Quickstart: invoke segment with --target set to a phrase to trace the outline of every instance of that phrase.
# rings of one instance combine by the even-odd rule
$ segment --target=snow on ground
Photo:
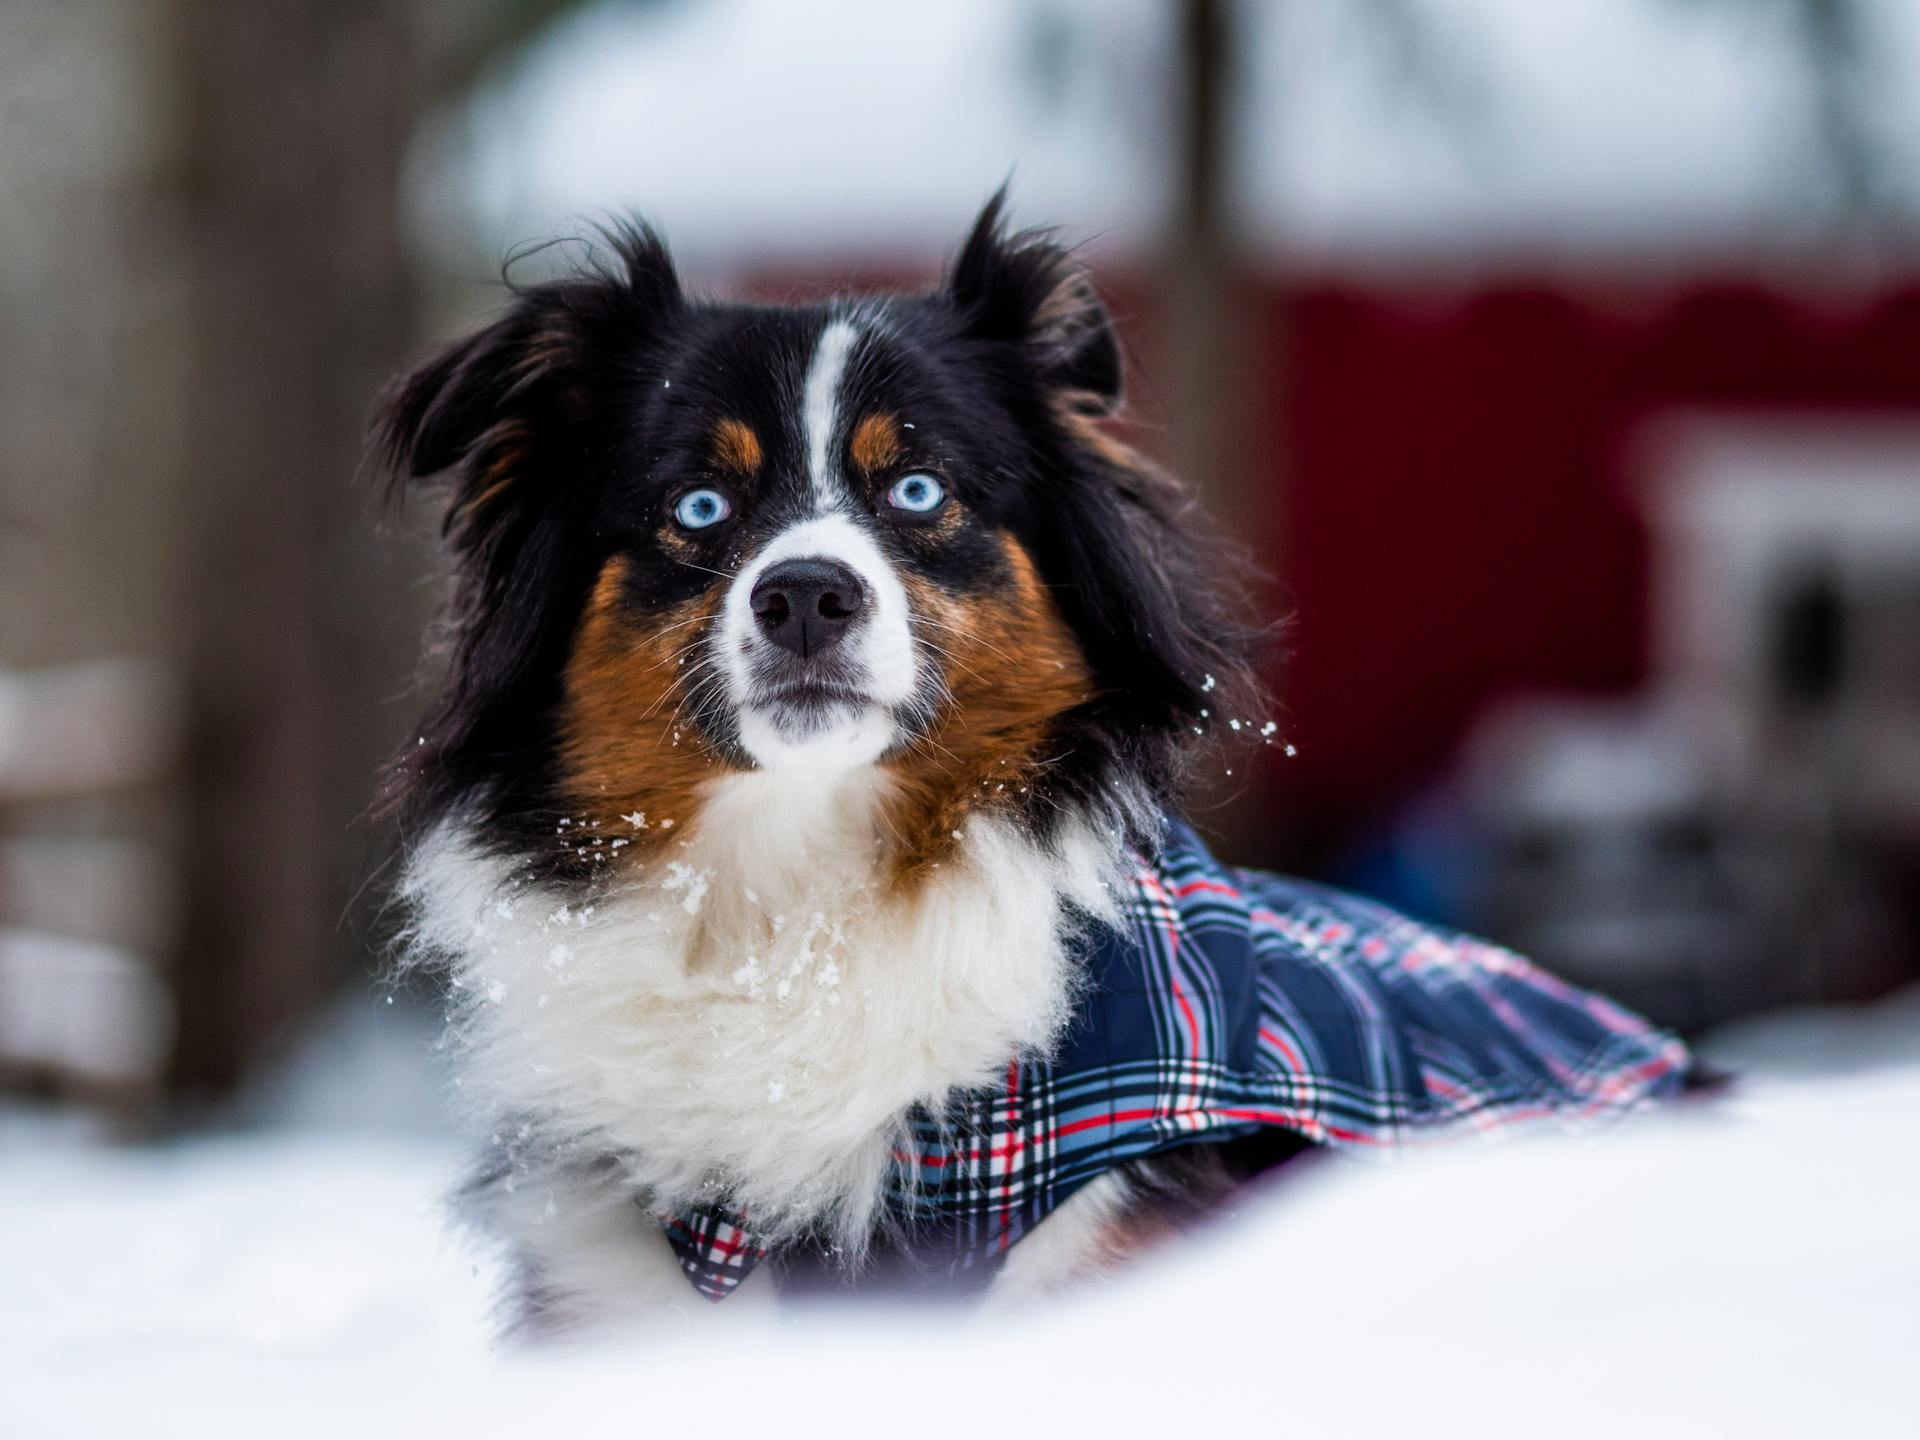
[[[1007,1423],[1039,1433],[1177,1434],[1194,1428],[1356,1434],[1644,1433],[1912,1435],[1920,1393],[1920,1006],[1911,1001],[1871,1017],[1777,1019],[1721,1044],[1756,1075],[1731,1099],[1586,1140],[1452,1150],[1391,1171],[1322,1164],[1151,1272],[1033,1316],[814,1310],[753,1320],[692,1298],[681,1330],[563,1352],[503,1353],[491,1347],[484,1308],[493,1272],[441,1226],[435,1200],[459,1165],[455,1148],[431,1131],[353,1127],[337,1096],[318,1119],[283,1101],[276,1128],[129,1151],[0,1135],[0,1434],[11,1436],[450,1436],[657,1430],[954,1434]]]

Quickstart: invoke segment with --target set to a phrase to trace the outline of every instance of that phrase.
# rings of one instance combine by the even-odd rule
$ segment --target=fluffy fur
[[[540,1117],[512,1157],[520,1167],[547,1165],[556,1136],[567,1161],[583,1146],[617,1165],[624,1184],[667,1211],[719,1197],[753,1215],[757,1229],[777,1239],[827,1223],[837,1244],[857,1255],[870,1232],[883,1173],[907,1109],[1000,1077],[1010,1056],[1047,1045],[1066,1017],[1073,981],[1067,901],[1091,924],[1111,910],[1106,888],[1112,847],[1074,826],[1041,847],[1002,818],[978,817],[942,871],[906,892],[889,889],[875,871],[876,821],[888,785],[864,768],[829,783],[759,771],[730,777],[713,787],[695,832],[629,877],[577,893],[518,878],[512,860],[481,854],[457,819],[443,827],[416,854],[405,882],[420,944],[456,957],[457,1033],[472,1052],[464,1089],[491,1113]]]
[[[673,1272],[652,1216],[706,1199],[745,1209],[763,1235],[820,1240],[851,1266],[875,1232],[884,1173],[908,1109],[996,1079],[1012,1056],[1046,1050],[1072,1010],[1078,932],[1113,918],[1112,883],[1185,784],[1196,749],[1254,714],[1249,627],[1181,491],[1099,428],[1120,403],[1120,359],[1105,312],[1070,255],[1044,235],[1007,236],[995,198],[937,290],[796,308],[748,308],[686,298],[657,237],[638,226],[609,237],[615,261],[521,293],[507,313],[396,385],[377,430],[395,474],[444,487],[455,585],[441,640],[442,691],[388,782],[406,831],[410,956],[449,969],[464,1091],[494,1136],[474,1207],[520,1258],[522,1314],[566,1318],[616,1310]],[[1152,1193],[1141,1175],[1098,1190],[1013,1272],[1072,1271],[1111,1242],[1126,1196]]]

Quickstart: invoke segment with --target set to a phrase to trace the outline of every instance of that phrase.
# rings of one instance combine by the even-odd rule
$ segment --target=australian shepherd
[[[653,231],[624,227],[581,273],[518,291],[504,314],[398,383],[382,406],[377,438],[397,476],[442,486],[456,581],[442,636],[445,686],[389,777],[405,837],[411,952],[449,966],[462,1090],[492,1137],[470,1205],[513,1254],[518,1316],[536,1326],[691,1307],[683,1267],[658,1219],[714,1204],[751,1218],[755,1242],[857,1272],[886,1228],[887,1177],[908,1117],[1002,1080],[1011,1056],[1045,1054],[1081,995],[1085,936],[1115,922],[1122,880],[1179,805],[1196,757],[1219,740],[1263,742],[1248,607],[1185,493],[1102,428],[1121,402],[1122,360],[1107,313],[1072,255],[1044,234],[1009,235],[996,198],[933,291],[770,308],[690,297]],[[1231,1185],[1211,1146],[1115,1166],[1055,1211],[996,1267],[994,1290],[1030,1294],[1098,1269]]]

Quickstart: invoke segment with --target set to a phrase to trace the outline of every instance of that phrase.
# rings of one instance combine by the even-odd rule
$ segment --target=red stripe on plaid
[[[1268,1027],[1262,1026],[1258,1032],[1260,1037],[1279,1051],[1294,1071],[1304,1072],[1305,1066],[1297,1053],[1284,1037]]]
[[[1176,887],[1172,892],[1176,897],[1184,898],[1197,893],[1215,894],[1232,899],[1241,898],[1239,889],[1226,884],[1208,880],[1194,880]]]
[[[1198,1057],[1200,1053],[1200,1042],[1199,1029],[1195,1013],[1177,976],[1171,978],[1173,993],[1182,1014],[1188,1035],[1189,1057]]]
[[[767,1253],[765,1247],[754,1244],[744,1237],[735,1239],[717,1233],[701,1241],[703,1249],[730,1257],[746,1252],[757,1258],[762,1257]]]
[[[997,1249],[1005,1251],[1012,1243],[1011,1229],[1014,1208],[1010,1204],[1014,1163],[1013,1157],[1020,1147],[1009,1147],[1004,1175],[1005,1181],[1001,1188],[1002,1211],[1000,1232]],[[1008,1096],[1008,1124],[1017,1127],[1019,1123],[1019,1066],[1017,1056],[1009,1061],[1006,1081]]]

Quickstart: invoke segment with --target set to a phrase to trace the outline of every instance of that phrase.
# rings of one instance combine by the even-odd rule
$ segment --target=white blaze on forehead
[[[820,335],[806,374],[803,401],[810,483],[816,506],[823,511],[839,508],[847,498],[835,459],[833,441],[838,420],[839,394],[849,356],[860,332],[851,319],[831,319]]]

